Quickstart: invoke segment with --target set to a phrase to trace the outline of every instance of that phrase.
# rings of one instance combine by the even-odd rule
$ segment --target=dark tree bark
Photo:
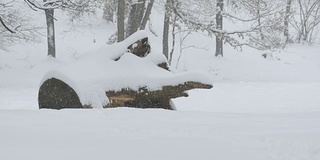
[[[118,0],[118,4],[117,19],[117,32],[118,42],[120,42],[124,40],[125,36],[125,26],[124,22],[125,16],[125,0]]]
[[[52,57],[56,58],[56,53],[55,40],[55,36],[54,19],[54,9],[46,9],[44,10],[45,12],[47,28],[47,35],[48,51],[48,56],[52,56]]]
[[[145,12],[145,8],[146,0],[140,0],[137,8],[137,12],[135,24],[135,28],[133,28],[137,31],[138,31],[141,25],[142,20]]]
[[[150,0],[150,2],[149,2],[145,13],[140,26],[140,30],[144,30],[147,22],[149,19],[151,12],[153,6],[154,0]]]
[[[217,3],[217,7],[218,11],[216,15],[216,29],[219,29],[217,30],[222,31],[223,27],[223,18],[221,13],[223,10],[224,5],[224,1],[222,0],[218,0]],[[221,33],[219,31],[216,35],[216,49],[215,56],[223,56],[223,36],[225,36]]]
[[[126,37],[128,37],[134,33],[139,29],[142,19],[144,11],[144,7],[145,3],[146,0],[138,0],[138,2],[136,3],[131,4],[130,14],[129,15],[128,22],[127,26]]]

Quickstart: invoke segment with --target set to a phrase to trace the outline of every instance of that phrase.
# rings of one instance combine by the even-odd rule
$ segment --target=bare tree
[[[118,42],[120,42],[124,40],[125,36],[125,21],[124,23],[125,15],[125,0],[118,0],[117,18],[117,36]]]
[[[131,0],[130,7],[130,13],[128,19],[126,33],[126,37],[130,36],[130,35],[139,30],[144,30],[147,23],[153,7],[154,1],[155,0]],[[147,8],[146,6],[147,4]]]
[[[105,0],[103,10],[103,19],[104,19],[108,22],[113,22],[114,20],[114,15],[117,11],[117,5],[118,1],[116,0]]]
[[[320,0],[306,0],[308,1],[302,0],[297,0],[299,7],[299,19],[295,18],[294,21],[293,25],[296,30],[297,32],[298,30],[297,43],[304,42],[312,43],[313,37],[313,35],[312,34],[315,28],[320,22]]]
[[[153,7],[154,1],[155,0],[132,0],[128,1],[124,0],[118,0],[117,9],[117,32],[110,37],[107,43],[110,44],[117,42],[120,42],[125,38],[131,35],[137,31],[140,30],[144,30],[148,21]],[[125,25],[125,21],[126,17],[128,19],[126,24]],[[128,9],[129,11],[129,16],[128,13]]]
[[[285,12],[284,27],[284,37],[287,39],[285,40],[287,44],[289,40],[289,19],[291,14],[292,0],[287,0],[286,8]]]
[[[164,23],[163,32],[162,47],[163,45],[163,53],[169,61],[169,33],[170,20],[171,4],[171,0],[166,0],[165,9]]]
[[[281,3],[275,0],[244,0],[240,1],[232,0],[226,1],[220,0],[214,1],[216,0],[207,1],[209,0],[200,0],[201,2],[193,0],[187,0],[185,1],[173,0],[173,10],[183,24],[188,26],[195,31],[207,32],[208,36],[216,36],[216,56],[223,55],[223,45],[226,43],[236,48],[237,47],[247,46],[262,50],[271,50],[284,47],[281,43],[281,37],[279,33],[283,33],[283,23]],[[223,28],[223,19],[227,19],[232,22],[237,23],[241,23],[245,25],[244,29],[234,30],[228,30]],[[225,4],[229,10],[224,10]]]
[[[232,19],[236,20],[237,23],[245,23],[254,27],[256,29],[252,32],[246,33],[245,36],[250,39],[250,43],[255,47],[261,50],[272,50],[280,48],[287,44],[283,40],[283,32],[284,28],[283,21],[283,15],[285,14],[285,10],[284,6],[287,4],[285,2],[276,0],[243,0],[241,1],[234,1],[237,7],[232,7],[235,11],[226,14],[226,18],[229,17]],[[240,18],[242,13],[247,16],[244,18]],[[235,14],[239,14],[238,16]]]
[[[224,6],[224,0],[218,0],[217,3],[216,21],[216,29],[220,31],[224,30],[223,29],[223,18],[222,14]],[[217,32],[216,37],[216,49],[215,56],[223,56],[223,40],[224,34],[221,32]]]
[[[145,14],[143,18],[140,26],[140,30],[144,30],[149,19],[152,9],[153,8],[154,0],[150,0],[147,6],[147,8]]]
[[[59,0],[45,0],[41,1],[31,0],[24,0],[30,7],[31,8],[36,11],[39,10],[44,10],[45,12],[46,21],[47,27],[47,34],[48,52],[48,56],[56,57],[55,35],[54,20],[55,20],[54,15],[54,10],[57,9],[67,8],[73,10],[82,10],[89,5],[88,4],[87,2],[77,3],[70,0],[63,1]]]
[[[29,16],[22,13],[19,7],[19,2],[13,1],[4,1],[0,2],[0,49],[3,50],[7,50],[7,46],[8,47],[18,42],[24,41],[25,42],[38,42],[40,41],[39,36],[42,34],[38,31],[40,31],[41,27],[33,25],[31,21],[32,20]]]
[[[126,36],[127,37],[131,35],[136,32],[139,28],[142,20],[143,18],[144,8],[146,0],[132,0],[130,5],[130,7],[131,5],[130,12],[127,25]]]
[[[48,56],[56,57],[56,50],[55,39],[55,35],[54,18],[54,9],[44,9],[45,13],[47,29],[47,34],[48,50]],[[44,0],[45,3],[48,0]]]

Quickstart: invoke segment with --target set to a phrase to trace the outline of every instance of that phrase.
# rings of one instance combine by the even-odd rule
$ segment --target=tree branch
[[[4,28],[10,32],[11,33],[17,33],[11,29],[6,25],[2,19],[1,15],[0,17],[0,22],[4,27]]]

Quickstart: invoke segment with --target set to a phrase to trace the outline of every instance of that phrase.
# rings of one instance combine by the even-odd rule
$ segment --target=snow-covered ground
[[[227,46],[225,46],[225,57],[219,58],[213,57],[214,49],[214,40],[209,38],[197,35],[191,35],[186,45],[193,44],[205,49],[188,49],[183,52],[177,71],[194,70],[206,71],[213,81],[213,90],[197,90],[189,91],[190,97],[173,100],[178,111],[170,111],[158,109],[138,109],[120,108],[116,109],[52,110],[38,110],[37,97],[39,85],[42,78],[47,72],[61,64],[74,63],[85,52],[99,48],[114,31],[114,26],[103,23],[86,28],[78,33],[61,34],[65,28],[64,21],[57,21],[57,60],[46,57],[46,43],[30,45],[21,44],[11,47],[9,52],[0,51],[0,160],[16,160],[20,159],[31,160],[45,160],[116,159],[131,159],[148,160],[153,159],[192,160],[196,159],[243,160],[320,160],[320,46],[296,45],[290,46],[280,53],[268,53],[268,58],[263,58],[260,54],[267,53],[246,48],[241,53]],[[155,29],[161,31],[160,26],[155,23]],[[159,44],[154,43],[156,49],[162,48]],[[161,42],[160,37],[155,37],[156,41]],[[173,58],[177,59],[178,54]]]
[[[66,160],[75,159],[80,160],[93,159],[97,160],[110,159],[162,159],[186,159],[190,160],[199,159],[209,160],[214,159],[231,160],[235,159],[244,160],[299,160],[303,159],[310,160],[319,160],[320,154],[319,123],[320,119],[319,112],[315,112],[288,114],[260,114],[195,112],[152,110],[122,109],[114,109],[104,110],[97,109],[93,110],[63,110],[59,111],[45,110],[30,111],[22,110],[1,110],[0,115],[0,125],[1,129],[0,136],[0,158],[6,160],[26,159],[31,160],[54,160],[59,159]]]

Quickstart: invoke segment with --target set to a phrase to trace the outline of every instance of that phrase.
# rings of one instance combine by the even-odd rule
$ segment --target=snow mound
[[[43,78],[40,84],[40,87],[47,79],[54,78],[62,80],[75,90],[78,95],[80,100],[83,105],[90,105],[96,108],[101,108],[109,103],[109,101],[105,93],[107,91],[118,91],[125,88],[137,91],[140,88],[145,87],[149,90],[159,90],[164,86],[184,84],[186,82],[198,82],[210,85],[212,84],[210,77],[203,73],[192,71],[181,73],[174,73],[159,67],[158,64],[167,62],[166,58],[162,55],[152,50],[148,56],[141,58],[127,51],[128,46],[143,38],[150,36],[146,31],[139,31],[132,35],[122,42],[112,45],[107,45],[103,46],[97,50],[87,53],[80,57],[75,63],[63,64],[58,68],[47,73]],[[120,57],[122,57],[118,60],[114,60]]]

